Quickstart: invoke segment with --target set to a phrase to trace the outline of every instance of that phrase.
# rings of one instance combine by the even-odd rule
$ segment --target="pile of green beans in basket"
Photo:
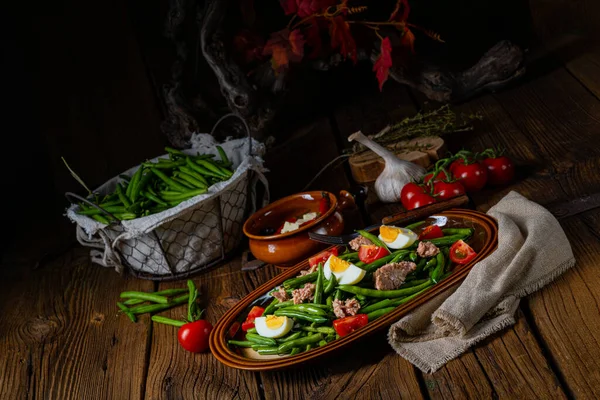
[[[206,193],[209,187],[215,183],[227,180],[233,175],[232,164],[221,147],[217,146],[220,159],[212,159],[216,157],[211,154],[188,155],[178,150],[166,147],[169,158],[159,158],[157,162],[144,162],[131,177],[120,175],[121,181],[117,183],[115,191],[102,197],[94,195],[87,199],[121,220],[129,220],[161,212],[195,196]],[[107,224],[114,221],[99,209],[80,201],[78,214],[86,215],[102,223]]]
[[[398,250],[391,250],[390,254],[367,264],[360,262],[357,253],[348,248],[342,253],[343,247],[337,250],[341,253],[338,257],[353,264],[366,272],[363,279],[352,285],[338,284],[333,273],[329,280],[324,277],[323,263],[318,264],[317,271],[286,280],[279,286],[272,289],[268,294],[285,291],[290,299],[293,290],[304,288],[307,283],[315,283],[313,299],[296,305],[293,300],[280,301],[276,298],[270,298],[260,304],[265,307],[262,318],[270,315],[289,317],[293,319],[293,328],[282,336],[266,337],[258,334],[256,327],[240,332],[227,343],[234,348],[251,348],[261,355],[293,355],[323,346],[393,311],[396,307],[408,303],[451,275],[455,265],[449,253],[452,245],[467,242],[472,237],[474,230],[470,228],[442,229],[443,237],[423,240],[434,244],[439,250],[438,254],[422,257],[417,252],[419,239],[408,247]],[[416,269],[409,273],[400,287],[393,290],[379,290],[375,288],[375,271],[387,264],[410,260],[416,264]],[[356,299],[361,306],[356,314],[340,318],[334,315],[334,300],[344,301]],[[341,320],[355,321],[358,316],[363,325],[351,327],[350,332],[340,329]],[[425,220],[405,227],[412,230],[425,228]]]

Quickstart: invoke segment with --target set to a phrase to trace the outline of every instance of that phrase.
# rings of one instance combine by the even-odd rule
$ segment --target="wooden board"
[[[408,141],[402,141],[397,143],[394,147],[393,151],[399,159],[412,162],[426,168],[430,167],[436,161],[447,151],[443,139],[439,137],[431,137],[429,138],[419,138]],[[353,155],[348,159],[353,179],[358,183],[367,183],[374,182],[383,170],[385,166],[384,160],[372,151],[368,150]],[[413,150],[419,148],[421,150]]]

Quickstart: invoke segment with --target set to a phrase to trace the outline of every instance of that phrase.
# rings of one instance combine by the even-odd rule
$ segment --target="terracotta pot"
[[[327,245],[310,240],[307,232],[314,232],[329,235],[340,235],[344,228],[344,222],[341,212],[341,207],[335,195],[328,192],[314,191],[295,194],[276,201],[253,214],[245,223],[243,227],[244,234],[250,238],[249,244],[251,252],[258,259],[282,267],[290,267],[323,249]],[[329,196],[330,204],[328,211],[296,230],[282,234],[275,234],[265,235],[269,230],[273,231],[278,229],[287,218],[299,217],[308,212],[318,212],[320,201],[323,195]],[[350,196],[342,191],[343,202],[342,206],[349,207],[354,205]]]

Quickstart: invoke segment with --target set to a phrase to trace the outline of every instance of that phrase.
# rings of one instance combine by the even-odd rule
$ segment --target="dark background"
[[[168,2],[106,1],[93,3],[65,0],[59,3],[31,3],[3,6],[2,41],[3,109],[2,202],[2,249],[18,234],[35,234],[36,223],[64,221],[62,214],[67,203],[63,196],[65,191],[81,191],[59,159],[63,155],[90,187],[96,187],[109,178],[149,157],[159,154],[167,141],[160,128],[165,110],[157,90],[168,78],[174,52],[171,42],[163,37],[163,24]],[[572,2],[561,0],[542,0],[497,2],[476,0],[453,1],[420,0],[414,2],[410,20],[438,31],[446,40],[446,45],[430,44],[420,40],[417,50],[424,56],[436,61],[456,65],[472,63],[490,46],[500,39],[509,38],[527,47],[543,45],[566,35],[590,34],[598,31],[595,24],[600,8],[596,0]],[[297,127],[328,113],[334,107],[342,106],[350,98],[376,86],[369,64],[354,67],[347,65],[329,73],[318,73],[312,86],[300,85],[289,89],[298,95],[290,96],[285,111],[290,115],[279,119],[277,141],[284,141]],[[210,126],[214,120],[199,121],[203,127]],[[207,85],[213,80],[207,72]],[[269,0],[278,8],[277,0]]]

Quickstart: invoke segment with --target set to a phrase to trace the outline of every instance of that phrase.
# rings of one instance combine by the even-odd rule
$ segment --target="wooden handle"
[[[382,223],[385,225],[398,224],[402,224],[427,217],[433,214],[449,209],[459,207],[463,207],[469,203],[469,199],[467,195],[462,195],[448,200],[437,202],[420,208],[407,211],[382,218]]]

